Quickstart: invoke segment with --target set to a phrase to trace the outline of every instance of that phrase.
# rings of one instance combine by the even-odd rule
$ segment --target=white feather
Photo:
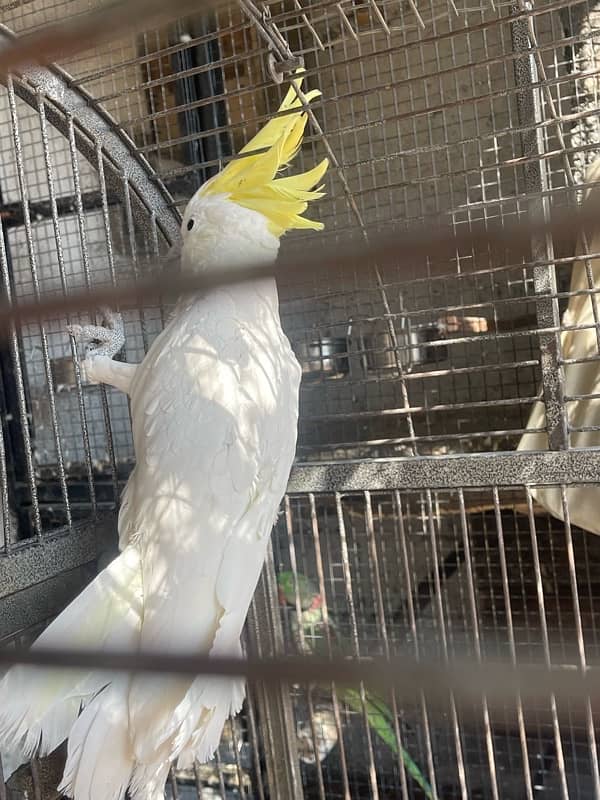
[[[270,280],[214,292],[192,303],[183,304],[150,351],[136,377],[132,391],[132,414],[137,463],[127,491],[127,511],[122,521],[142,550],[144,594],[143,648],[240,655],[240,633],[261,571],[272,523],[287,482],[295,450],[300,370],[279,324],[276,289]],[[240,681],[190,680],[138,675],[133,681],[129,704],[136,759],[140,764],[135,785],[142,786],[155,762],[176,759],[186,748],[205,760],[215,751],[226,716],[240,708],[244,695]],[[232,226],[235,207],[223,221]],[[251,212],[243,212],[242,224]]]
[[[43,756],[55,749],[68,735],[82,705],[111,680],[111,675],[98,671],[48,669],[22,666],[9,670],[0,683],[0,741],[11,743],[18,742],[23,762],[38,749]],[[32,647],[68,646],[84,649],[97,648],[130,648],[137,643],[141,621],[141,593],[139,552],[131,546],[109,565],[63,612],[43,633]]]
[[[75,722],[69,736],[67,762],[59,791],[68,796],[96,800],[122,800],[128,787],[133,769],[133,754],[128,730],[127,709],[127,694],[130,680],[128,676],[119,675],[89,703]]]

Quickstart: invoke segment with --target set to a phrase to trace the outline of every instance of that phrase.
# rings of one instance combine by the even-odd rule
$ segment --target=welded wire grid
[[[383,227],[446,214],[457,227],[481,219],[507,219],[531,209],[532,197],[544,198],[552,190],[554,205],[571,202],[584,165],[595,154],[594,113],[593,13],[584,14],[585,5],[540,7],[531,18],[511,23],[509,6],[456,9],[445,3],[417,9],[405,3],[301,5],[291,7],[269,4],[271,16],[258,28],[241,9],[227,10],[210,19],[180,21],[173,29],[148,32],[68,62],[76,85],[90,92],[119,121],[163,177],[180,207],[198,184],[226,161],[275,109],[280,95],[267,68],[267,41],[275,26],[293,54],[303,56],[310,83],[323,91],[300,162],[308,165],[327,153],[334,161],[327,180],[328,197],[317,209],[327,228],[323,236],[340,237],[373,224]],[[334,283],[295,287],[295,300],[282,288],[285,325],[306,370],[298,457],[308,459],[371,455],[435,454],[513,448],[523,430],[530,405],[540,384],[533,264],[504,264],[502,254],[459,252],[450,268],[458,274],[455,281],[428,278],[432,263],[414,263],[412,274],[422,279],[407,282],[407,272],[374,276],[372,292],[356,291],[349,275]],[[537,122],[541,140],[532,142],[531,123]],[[530,106],[539,94],[543,119]],[[18,20],[28,30],[33,19],[24,13]],[[568,289],[569,263],[563,279],[558,288]]]
[[[447,214],[457,226],[481,219],[506,219],[530,209],[532,193],[553,191],[554,203],[570,202],[575,194],[569,190],[594,152],[593,121],[593,48],[574,20],[585,6],[540,8],[532,18],[511,24],[508,6],[456,9],[443,3],[416,10],[408,4],[322,4],[290,7],[269,3],[271,17],[257,28],[242,10],[230,9],[212,18],[182,21],[169,30],[148,32],[68,61],[76,82],[116,117],[168,184],[180,207],[198,184],[222,164],[275,108],[280,95],[267,68],[267,39],[274,26],[308,67],[308,81],[323,91],[301,159],[306,166],[327,153],[334,161],[327,182],[328,197],[317,209],[326,226],[325,236],[339,236],[375,223],[383,227]],[[301,458],[442,453],[514,447],[539,386],[533,268],[525,263],[506,267],[497,253],[457,253],[457,279],[406,281],[406,272],[374,277],[372,292],[355,291],[349,275],[333,285],[303,286],[296,301],[283,292],[285,325],[306,370],[299,452]],[[531,139],[526,101],[537,92],[544,103],[539,128],[543,141],[523,157],[522,138]],[[27,31],[41,20],[25,6],[12,10],[16,28]],[[427,276],[432,264],[414,264],[414,276]],[[545,81],[544,92],[529,88],[540,76]],[[535,53],[516,58],[516,44]],[[574,79],[574,68],[592,77]],[[593,32],[593,15],[583,15]],[[530,177],[541,162],[541,174]],[[566,38],[563,25],[574,31]],[[539,162],[540,146],[547,155]]]
[[[79,131],[73,119],[64,119],[66,135],[60,134],[47,118],[45,102],[40,95],[33,107],[19,99],[11,82],[0,96],[6,124],[2,126],[2,190],[4,237],[1,252],[4,292],[16,301],[49,293],[103,285],[130,275],[136,268],[136,259],[162,247],[157,229],[154,238],[138,235],[127,187],[123,187],[124,202],[108,189],[101,149],[96,149],[97,163],[86,161],[77,150]],[[3,345],[5,422],[7,430],[9,505],[19,508],[20,539],[89,516],[89,510],[103,506],[94,482],[104,474],[116,487],[119,465],[131,461],[132,451],[127,400],[109,390],[83,385],[81,376],[73,361],[74,347],[65,330],[69,319],[62,318],[24,327]],[[160,312],[151,310],[127,315],[128,359],[139,360],[150,338],[161,326]],[[111,504],[116,495],[108,493]]]
[[[166,183],[179,209],[198,185],[230,158],[276,108],[287,83],[278,88],[268,67],[268,42],[283,42],[307,67],[307,86],[321,88],[298,164],[306,167],[328,154],[327,197],[312,212],[326,223],[325,240],[343,240],[348,233],[446,217],[458,231],[480,220],[505,221],[530,211],[542,215],[580,199],[585,167],[598,156],[596,10],[590,2],[525,4],[430,2],[295,2],[246,4],[112,41],[65,62],[73,83],[113,116]],[[360,290],[350,273],[308,284],[300,275],[282,285],[282,319],[305,370],[298,454],[299,461],[506,451],[515,449],[543,379],[547,398],[565,413],[565,387],[550,383],[561,353],[552,329],[568,301],[574,244],[555,253],[547,242],[532,244],[532,260],[514,263],[503,252],[467,248],[442,264],[430,259],[373,274],[372,287]],[[597,539],[547,516],[522,486],[439,489],[437,484],[383,493],[290,495],[274,537],[275,567],[308,576],[316,587],[329,623],[305,630],[297,624],[298,605],[281,607],[287,649],[331,646],[330,628],[339,632],[346,654],[410,652],[448,658],[467,650],[476,660],[507,653],[516,662],[564,663],[567,643],[579,640],[580,663],[596,657]],[[14,385],[5,431],[4,511],[11,508],[7,551],[110,505],[132,459],[127,403],[115,391],[80,385],[62,318],[21,330],[10,344],[2,366]],[[113,197],[103,178],[106,157],[82,159],[74,138],[77,115],[57,132],[44,116],[45,100],[23,102],[8,84],[1,94],[1,203],[21,215],[15,224],[4,216],[3,282],[16,297],[121,279],[164,241],[143,234],[129,207],[127,186]],[[445,716],[430,714],[425,698],[398,710],[396,733],[442,797],[591,797],[599,794],[594,720],[579,728],[553,702],[490,716],[482,702],[480,724],[462,722],[451,702]],[[352,709],[340,691],[294,689],[295,737],[305,797],[419,797],[400,760],[365,721],[366,710]],[[178,775],[170,791],[235,796],[264,794],[259,761],[273,743],[267,722],[248,714],[227,733],[219,759],[203,773]],[[19,33],[64,16],[87,11],[91,3],[15,3],[3,9],[3,22]],[[127,316],[127,360],[138,360],[162,323],[159,310]],[[75,214],[35,208],[36,201],[72,202]],[[561,444],[568,445],[582,425],[574,422]],[[290,250],[306,241],[305,234],[287,239]],[[561,438],[560,415],[552,439]],[[541,349],[549,356],[542,375]]]
[[[515,663],[565,663],[565,640],[582,633],[582,659],[597,659],[598,641],[593,617],[598,541],[592,537],[578,536],[538,511],[526,489],[516,487],[497,490],[404,491],[292,497],[286,502],[286,521],[279,529],[275,549],[282,568],[310,576],[323,603],[327,625],[305,624],[299,641],[296,606],[287,603],[285,610],[291,640],[307,648],[343,648],[347,655],[414,653],[418,656],[448,659],[466,651],[478,661],[506,655]],[[588,727],[568,725],[568,710],[554,705],[551,698],[535,707],[516,704],[503,714],[489,714],[482,703],[479,721],[461,719],[450,701],[444,718],[428,712],[426,698],[416,698],[413,707],[402,706],[399,723],[401,740],[420,764],[429,766],[440,797],[592,797],[597,795],[597,752],[591,718]],[[304,743],[304,779],[311,796],[372,796],[407,797],[398,761],[356,709],[351,711],[327,687],[319,687],[308,696],[306,688],[297,687],[297,724]],[[329,751],[322,763],[314,762],[315,745]],[[315,721],[309,737],[311,713]]]

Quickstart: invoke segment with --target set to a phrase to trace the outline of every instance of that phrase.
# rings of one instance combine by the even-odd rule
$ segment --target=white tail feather
[[[128,731],[127,706],[127,695],[130,679],[126,674],[114,678],[111,684],[98,694],[85,708],[72,727],[69,737],[67,762],[59,791],[70,797],[84,798],[88,800],[123,800],[133,769],[133,753]]]
[[[206,709],[186,745],[181,749],[182,730],[179,735],[179,748],[178,767],[183,768],[189,767],[196,761],[203,764],[211,758],[219,745],[224,725],[228,717],[233,716],[241,710],[245,694],[244,682],[240,680],[234,681],[226,681],[222,679],[214,679],[215,685],[201,686],[198,678],[188,692],[187,702],[191,704],[191,698],[198,696],[203,699],[199,702],[207,703],[209,697],[211,703],[216,704],[212,708]]]
[[[162,725],[156,725],[152,732],[152,741],[154,752],[171,761],[179,759],[183,751],[187,750],[194,753],[196,758],[203,762],[211,758],[219,743],[224,723],[229,716],[238,712],[242,706],[245,694],[245,685],[244,680],[225,678],[201,676],[190,681],[182,692],[182,681],[175,682],[172,678],[173,688],[179,691],[171,695],[168,705],[168,715],[162,718]],[[216,641],[210,651],[210,655],[228,655],[232,657],[241,657],[242,651],[239,638],[228,646],[222,643],[217,633]],[[145,762],[149,760],[147,755],[140,758],[140,751],[136,749],[138,760]],[[150,684],[146,684],[145,689],[151,695],[152,689]],[[198,752],[202,754],[201,760]]]
[[[148,765],[137,765],[129,789],[129,795],[132,800],[164,800],[165,794],[165,785],[171,765],[170,761],[158,761]]]
[[[16,742],[23,762],[39,748],[41,756],[49,753],[68,737],[82,707],[111,681],[112,676],[106,672],[94,671],[49,669],[17,666],[9,670],[0,683],[0,750],[4,741],[13,750]],[[69,646],[84,649],[97,647],[135,649],[139,636],[142,607],[141,578],[139,555],[135,548],[129,547],[102,572],[62,613],[40,636],[33,647]]]

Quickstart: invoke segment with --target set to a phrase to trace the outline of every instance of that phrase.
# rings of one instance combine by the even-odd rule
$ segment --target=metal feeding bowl
[[[398,359],[404,371],[409,371],[416,366],[424,366],[430,364],[438,364],[448,359],[448,348],[444,345],[433,345],[432,343],[444,338],[445,332],[436,324],[424,324],[418,325],[402,324],[396,332],[396,345],[394,345],[390,332],[382,327],[382,321],[378,321],[377,327],[358,331],[355,339],[357,348],[361,355],[361,363],[364,373],[379,373],[398,368]]]
[[[437,324],[410,325],[404,317],[396,334],[396,347],[389,331],[382,327],[382,320],[377,320],[376,324],[362,323],[356,326],[350,323],[346,336],[324,336],[309,342],[300,342],[295,350],[302,366],[304,380],[321,380],[331,378],[342,378],[350,373],[350,358],[358,355],[363,373],[378,373],[383,371],[397,369],[398,357],[403,368],[410,371],[413,367],[439,363],[448,359],[447,347],[431,344],[444,338],[445,330]]]
[[[339,378],[349,373],[348,340],[346,336],[324,337],[308,343],[302,342],[297,346],[297,356],[302,366],[303,378],[310,380],[316,380],[324,377],[329,378]]]

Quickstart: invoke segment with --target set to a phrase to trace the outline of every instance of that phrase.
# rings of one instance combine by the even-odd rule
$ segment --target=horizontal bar
[[[0,600],[0,643],[4,640],[11,641],[22,632],[28,632],[37,626],[46,623],[52,618],[56,616],[78,595],[92,579],[96,571],[95,558],[88,563],[84,563],[80,566],[57,574],[40,582],[35,583],[10,596],[4,597]],[[35,553],[40,556],[40,547],[35,547]]]
[[[22,201],[0,205],[0,218],[5,228],[25,226],[25,216]],[[28,201],[29,216],[32,223],[48,220],[52,220],[52,201],[41,200],[43,201]],[[56,198],[56,212],[59,217],[77,214],[77,198],[73,195]],[[82,207],[84,211],[102,211],[102,193],[95,191],[82,193],[81,198]],[[106,198],[107,203],[110,207],[121,202],[120,198],[113,194],[109,193]]]
[[[250,681],[274,685],[286,684],[357,685],[361,683],[382,690],[394,689],[399,702],[413,701],[418,691],[424,692],[429,704],[447,708],[449,691],[453,693],[458,704],[464,705],[465,711],[477,709],[484,694],[490,706],[502,710],[514,704],[517,695],[524,705],[539,708],[542,701],[553,694],[557,702],[569,702],[570,713],[580,717],[583,713],[583,705],[591,698],[596,711],[600,710],[600,667],[585,668],[537,665],[516,666],[508,662],[488,661],[481,663],[462,658],[442,662],[430,657],[421,661],[407,657],[350,659],[346,658],[327,659],[297,656],[280,658],[246,659],[152,652],[142,653],[40,648],[28,650],[20,648],[0,648],[0,667],[18,664],[52,667],[152,673],[167,673],[175,675],[217,675],[223,677],[244,677]]]
[[[27,540],[17,543],[9,556],[0,557],[0,600],[27,590],[34,584],[42,583],[71,570],[96,560],[100,554],[110,549],[117,530],[116,512],[114,510],[102,515],[93,522],[87,522],[76,525],[71,529],[55,536],[49,536],[40,541]]]
[[[369,243],[365,243],[363,236],[349,236],[346,244],[313,244],[303,252],[281,256],[276,267],[272,262],[186,274],[176,270],[180,264],[176,251],[152,263],[163,270],[155,277],[140,279],[137,283],[70,293],[59,297],[47,295],[34,302],[23,302],[15,305],[0,303],[0,331],[10,330],[10,326],[86,309],[118,305],[121,310],[178,297],[184,294],[275,276],[282,281],[314,278],[321,281],[326,273],[337,274],[341,272],[362,278],[362,285],[372,283],[372,264],[377,263],[380,269],[393,268],[402,276],[402,265],[412,267],[416,258],[454,259],[460,249],[509,248],[513,255],[530,258],[531,235],[552,235],[555,243],[571,241],[573,230],[595,225],[600,209],[600,187],[591,192],[583,208],[559,212],[551,221],[524,218],[505,224],[482,221],[456,231],[450,225],[427,223],[413,226],[409,231],[382,234],[375,226],[368,234]],[[447,264],[442,267],[429,267],[432,275],[448,274]]]
[[[600,448],[550,452],[500,452],[443,456],[356,460],[320,463],[302,463],[294,466],[287,489],[289,494],[377,491],[404,489],[480,488],[548,484],[600,483]]]

